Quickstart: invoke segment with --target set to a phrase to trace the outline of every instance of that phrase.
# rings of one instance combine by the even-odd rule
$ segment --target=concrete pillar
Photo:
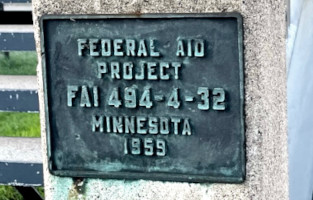
[[[79,0],[75,1],[65,0],[32,0],[36,43],[39,61],[41,63],[39,19],[42,15],[49,14],[105,14],[180,13],[238,12],[242,14],[244,26],[245,91],[246,162],[246,180],[240,184],[207,183],[203,184],[154,181],[146,181],[142,180],[136,181],[88,179],[81,180],[69,178],[62,178],[49,174],[47,166],[43,88],[43,80],[41,64],[38,66],[40,107],[41,115],[45,189],[47,199],[153,199],[157,200],[172,199],[265,199],[288,199],[288,178],[286,99],[285,37],[286,33],[286,5],[284,0],[269,1],[229,0],[216,1],[212,0],[203,1],[179,0],[168,1],[142,0],[103,0],[87,1]]]

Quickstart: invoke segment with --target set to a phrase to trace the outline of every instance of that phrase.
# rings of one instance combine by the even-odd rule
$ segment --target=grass
[[[0,188],[0,200],[23,200],[23,198],[21,194],[12,186],[7,186],[1,185]],[[44,191],[43,187],[35,187],[39,194],[44,198]]]
[[[0,136],[26,137],[40,137],[40,132],[39,113],[29,113],[7,112],[0,112]],[[8,58],[2,53],[0,53],[0,75],[36,75],[36,71],[37,59],[35,52],[10,52]],[[15,188],[11,186],[0,185],[0,200],[23,200],[23,198]],[[44,197],[44,191],[43,187],[36,187],[37,191]]]
[[[0,112],[0,136],[4,136],[23,137],[40,137],[40,127],[39,114],[37,113],[29,113],[7,112]]]
[[[1,185],[0,188],[0,200],[23,200],[23,198],[20,194],[14,187],[10,186],[5,186]]]
[[[0,136],[5,136],[28,137],[40,137],[39,115],[34,113],[28,113],[6,112],[0,113]],[[23,51],[13,51],[9,53],[8,58],[4,53],[0,53],[0,75],[36,75],[36,71],[37,59],[36,52],[32,51],[31,52]]]
[[[43,198],[45,197],[44,192],[44,187],[35,187],[36,189]]]
[[[0,53],[0,74],[3,75],[36,75],[36,73],[37,57],[36,52],[22,52],[14,51],[9,53],[9,57],[6,57],[4,53]]]

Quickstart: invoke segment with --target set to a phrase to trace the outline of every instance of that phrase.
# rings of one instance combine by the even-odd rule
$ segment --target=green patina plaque
[[[52,174],[61,176],[129,179],[144,179],[174,181],[203,182],[243,182],[245,174],[244,128],[244,104],[242,22],[241,15],[234,13],[217,14],[169,14],[132,16],[110,15],[44,16],[41,21],[41,32],[47,136],[48,140],[49,168]]]

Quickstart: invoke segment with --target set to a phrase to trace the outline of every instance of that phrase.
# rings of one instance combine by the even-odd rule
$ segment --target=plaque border
[[[237,12],[231,12],[227,13],[183,13],[173,14],[169,13],[149,14],[124,14],[120,15],[116,14],[109,14],[91,15],[87,14],[83,15],[42,15],[39,22],[40,32],[40,48],[42,69],[43,85],[44,109],[45,125],[47,149],[48,165],[49,172],[53,175],[64,177],[75,177],[79,178],[83,177],[88,178],[117,179],[121,179],[140,180],[138,179],[161,181],[175,181],[182,182],[205,183],[240,183],[244,182],[246,173],[246,161],[245,128],[244,104],[245,100],[244,95],[244,71],[243,36],[243,18],[241,14]],[[239,66],[239,77],[240,107],[240,116],[241,118],[240,123],[241,129],[240,133],[241,151],[241,160],[240,167],[242,172],[240,177],[224,177],[188,174],[150,172],[109,172],[89,171],[57,170],[53,169],[51,154],[51,138],[48,101],[47,90],[47,77],[45,53],[44,22],[50,20],[64,20],[98,19],[148,19],[151,18],[169,19],[182,18],[236,18],[237,22],[238,38]]]

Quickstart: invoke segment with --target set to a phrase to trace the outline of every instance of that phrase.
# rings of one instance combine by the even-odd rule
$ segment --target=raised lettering
[[[72,107],[73,105],[73,100],[76,96],[76,92],[77,92],[79,87],[74,85],[68,85],[67,88],[67,105],[68,107]]]
[[[141,134],[145,134],[147,133],[147,129],[143,128],[145,127],[145,123],[147,119],[146,117],[142,117],[138,116],[136,122],[137,120],[137,133]]]
[[[157,63],[155,62],[148,62],[147,65],[147,76],[148,80],[157,80],[157,78],[158,78],[156,74],[155,75]]]
[[[95,132],[99,129],[100,132],[104,132],[103,123],[103,116],[92,116],[92,131]]]
[[[112,52],[111,47],[111,40],[107,39],[102,39],[101,42],[101,49],[102,47],[101,54],[102,56],[106,56],[107,57],[112,55],[111,52]]]
[[[94,103],[94,107],[98,107],[99,105],[99,93],[98,95],[99,91],[97,86],[94,86],[93,89],[93,98],[94,102],[92,103]]]
[[[114,117],[113,115],[112,120],[112,128],[114,133],[123,133],[123,118],[121,116],[117,117]]]
[[[149,120],[149,133],[152,134],[157,134],[158,132],[158,119],[155,117],[150,117]]]
[[[181,63],[175,62],[173,62],[172,65],[174,68],[174,77],[176,80],[179,79],[179,70],[181,67]]]
[[[169,80],[169,74],[166,74],[166,69],[169,69],[169,63],[165,62],[160,62],[160,79],[163,80]]]
[[[138,80],[144,80],[145,74],[145,67],[146,63],[142,62],[140,64],[140,72],[139,72],[135,75],[135,79]]]
[[[188,39],[187,42],[187,50],[188,48],[187,52],[188,51],[187,55],[190,57],[192,56],[192,52],[191,39]]]
[[[145,138],[144,143],[144,155],[148,156],[152,156],[154,152],[154,148],[153,139],[151,138]]]
[[[160,133],[163,134],[169,134],[169,122],[167,118],[161,117],[160,120]]]
[[[86,47],[87,40],[85,39],[77,39],[78,49],[78,55],[81,56],[83,55],[83,51]]]
[[[174,134],[177,135],[178,135],[178,126],[181,121],[181,119],[176,117],[171,117],[171,121],[174,125]]]
[[[121,39],[116,39],[113,41],[114,51],[114,56],[124,56],[124,52],[122,50],[122,46],[123,40]]]
[[[103,62],[99,62],[98,65],[98,76],[97,76],[100,80],[102,77],[102,75],[108,73],[107,63]]]
[[[117,62],[111,62],[111,67],[110,65],[111,69],[111,78],[114,79],[120,79],[120,64]]]
[[[209,91],[207,87],[199,87],[197,93],[199,95],[200,95],[202,103],[199,103],[198,105],[198,109],[203,110],[208,110],[209,108]]]
[[[195,57],[204,57],[204,40],[198,39],[196,39],[195,42],[195,51],[194,53]]]
[[[160,57],[160,52],[155,51],[155,45],[154,44],[155,40],[151,39],[150,40],[150,53],[151,57]]]
[[[81,94],[81,99],[80,106],[83,107],[91,107],[91,105],[89,93],[87,88],[88,87],[84,85],[83,87],[82,85]]]
[[[142,106],[147,108],[151,108],[153,104],[151,100],[150,91],[150,89],[149,88],[145,88],[143,93],[139,101],[139,106]]]
[[[173,89],[168,101],[167,105],[170,107],[176,108],[176,109],[180,107],[180,103],[178,95],[178,88],[175,88]]]
[[[100,55],[99,52],[95,51],[97,48],[97,44],[99,41],[99,39],[90,39],[89,42],[90,55],[93,56],[98,56]]]
[[[125,133],[129,133],[134,134],[135,132],[135,117],[133,116],[129,117],[125,117],[124,122],[125,120]]]
[[[177,49],[176,56],[181,57],[185,56],[184,45],[182,40],[178,40],[177,45]]]
[[[137,54],[138,57],[147,57],[148,53],[147,55],[147,50],[145,42],[145,40],[140,40],[139,43],[139,48]]]
[[[224,100],[225,102],[225,92],[223,88],[214,88],[212,93],[213,95],[213,110],[225,110],[226,106]]]
[[[131,147],[132,145],[131,152],[133,155],[139,155],[141,152],[141,140],[138,138],[132,138]]]
[[[125,107],[130,108],[136,108],[136,103],[137,105],[136,98],[136,92],[134,88],[130,87],[126,87],[124,92],[125,106]]]
[[[189,121],[189,119],[184,119],[183,126],[182,135],[189,135],[187,136],[191,135],[191,129]]]
[[[132,80],[133,78],[133,63],[131,62],[127,62],[123,63],[123,79],[128,80]]]
[[[121,104],[122,104],[120,99],[119,98],[119,92],[118,88],[113,88],[113,89],[109,98],[108,104],[117,108],[121,106]]]
[[[162,139],[157,139],[156,141],[157,151],[157,153],[156,151],[157,156],[165,156],[166,154],[166,142]]]
[[[111,131],[111,117],[107,116],[106,119],[106,123],[107,133],[110,133]]]
[[[126,42],[126,55],[129,56],[136,56],[135,51],[135,46],[136,48],[135,44],[135,40],[127,39]]]

